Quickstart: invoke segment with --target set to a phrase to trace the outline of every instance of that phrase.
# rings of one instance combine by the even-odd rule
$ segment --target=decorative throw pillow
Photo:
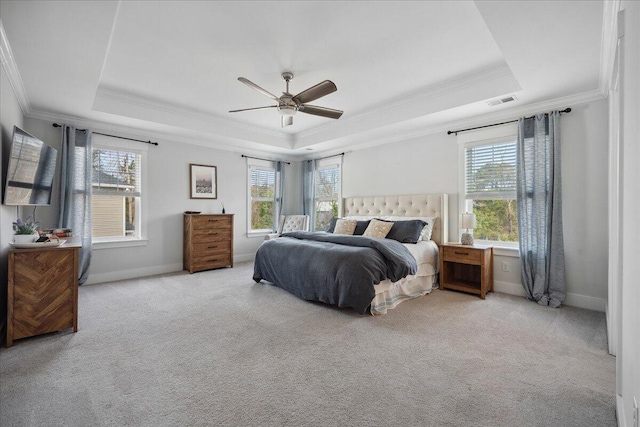
[[[437,219],[437,217],[427,217],[425,220],[426,224],[423,229],[420,236],[420,240],[428,241],[431,240],[432,233],[435,222]]]
[[[427,224],[425,221],[419,220],[410,220],[406,221],[395,221],[391,229],[385,238],[396,240],[401,243],[417,243],[420,239],[423,230]]]
[[[380,238],[385,238],[395,223],[391,222],[387,222],[375,219],[372,219],[369,225],[362,236]]]
[[[335,228],[333,232],[334,234],[338,234],[353,235],[357,224],[357,220],[350,220],[338,219],[336,222]]]

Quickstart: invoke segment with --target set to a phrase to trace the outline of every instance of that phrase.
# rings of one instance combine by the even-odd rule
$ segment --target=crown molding
[[[620,9],[620,0],[604,0],[600,59],[599,82],[598,88],[603,95],[607,96],[610,89],[611,80],[614,67],[615,57],[618,39],[618,12]]]
[[[130,138],[145,140],[152,140],[164,144],[180,143],[233,152],[241,154],[250,154],[258,156],[280,156],[284,160],[294,160],[300,158],[289,150],[270,146],[266,150],[264,145],[206,133],[186,130],[181,128],[159,131],[119,124],[115,124],[103,121],[41,111],[33,110],[25,117],[54,123],[67,124],[82,128],[90,129],[94,132],[107,133]]]
[[[132,105],[148,111],[165,113],[176,117],[199,122],[209,126],[230,128],[238,132],[250,132],[263,137],[268,140],[274,140],[292,147],[293,143],[291,135],[278,132],[224,118],[202,111],[179,106],[147,97],[136,95],[99,85],[94,103],[94,110],[113,114],[117,112],[96,109],[95,105],[103,99],[130,106]]]
[[[24,116],[31,112],[31,106],[20,74],[14,59],[13,53],[9,43],[1,19],[0,21],[0,62],[2,67],[5,71],[8,79],[18,102]]]
[[[424,126],[418,125],[399,133],[394,129],[394,135],[390,137],[386,135],[381,135],[377,137],[367,137],[367,141],[359,142],[349,142],[349,138],[345,138],[341,150],[334,147],[323,150],[314,151],[312,155],[305,153],[303,158],[307,159],[325,156],[336,151],[354,151],[381,145],[400,142],[424,137],[438,133],[442,133],[459,128],[482,126],[494,123],[513,120],[523,116],[530,116],[541,112],[565,108],[606,98],[598,88],[594,90],[510,108],[494,113],[490,113]],[[355,134],[354,139],[359,136]]]
[[[414,105],[427,102],[435,98],[454,92],[476,87],[480,84],[510,77],[515,79],[511,70],[505,62],[497,65],[478,70],[445,80],[437,84],[429,86],[415,94],[407,96],[400,96],[390,101],[355,115],[340,119],[340,127],[346,127],[350,123],[354,123],[370,119],[374,121],[375,117],[384,117],[389,113],[411,108]],[[336,123],[332,123],[295,134],[295,144],[301,140],[312,138],[326,131],[331,128],[335,128],[339,125]],[[514,92],[516,90],[510,90],[508,93]]]

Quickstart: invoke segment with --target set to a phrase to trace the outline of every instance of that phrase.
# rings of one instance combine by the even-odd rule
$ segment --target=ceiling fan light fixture
[[[279,110],[280,115],[285,116],[293,116],[296,114],[297,110],[297,108],[289,106],[280,106],[282,107],[278,107],[278,112]]]

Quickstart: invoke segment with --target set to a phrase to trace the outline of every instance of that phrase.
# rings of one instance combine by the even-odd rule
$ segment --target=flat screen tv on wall
[[[51,201],[52,188],[57,156],[57,150],[50,146],[14,125],[10,155],[8,164],[4,200],[4,205],[49,205]]]

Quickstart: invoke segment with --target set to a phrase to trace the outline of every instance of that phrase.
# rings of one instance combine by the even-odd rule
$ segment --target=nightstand
[[[463,245],[455,243],[440,244],[440,289],[451,289],[479,295],[484,300],[487,292],[493,292],[493,247],[485,245]]]

